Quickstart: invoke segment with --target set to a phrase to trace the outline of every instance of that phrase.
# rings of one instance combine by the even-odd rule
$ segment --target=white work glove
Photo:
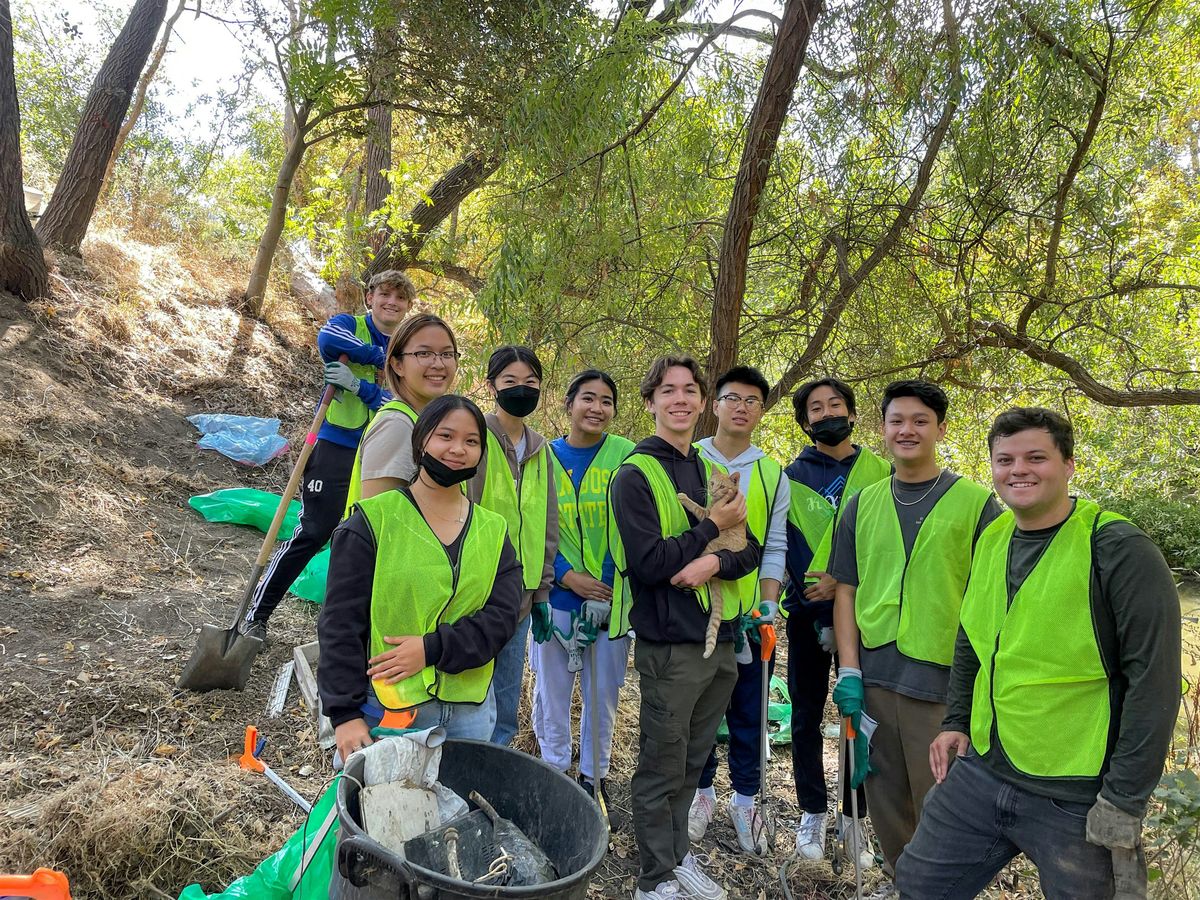
[[[597,629],[605,627],[610,619],[612,607],[611,602],[595,600],[585,600],[582,604],[580,614],[581,619]]]
[[[754,625],[761,625],[774,624],[778,617],[779,606],[778,602],[770,600],[765,600],[760,603],[759,608],[760,615],[755,621]]]
[[[330,362],[325,365],[324,372],[324,380],[327,385],[331,385],[353,394],[357,395],[360,382],[348,366],[340,362]]]
[[[820,626],[814,623],[818,638],[819,645],[824,652],[832,655],[836,653],[836,646],[834,629],[830,626]]]

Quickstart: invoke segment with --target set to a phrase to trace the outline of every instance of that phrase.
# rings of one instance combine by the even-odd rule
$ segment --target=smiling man
[[[1130,522],[1068,492],[1075,469],[1073,431],[1067,419],[1048,409],[1017,407],[998,416],[988,436],[994,488],[1010,509],[984,531],[977,545],[955,650],[948,706],[941,733],[929,748],[930,767],[937,782],[916,834],[898,864],[898,884],[905,897],[974,898],[1007,862],[1022,851],[1038,866],[1043,894],[1049,898],[1145,898],[1146,870],[1139,837],[1147,800],[1161,775],[1180,701],[1180,624],[1178,598],[1171,573],[1153,541]]]
[[[854,788],[864,781],[873,821],[889,874],[917,826],[924,797],[933,782],[928,765],[928,745],[941,728],[962,598],[966,587],[976,537],[1000,510],[988,490],[939,466],[936,446],[945,437],[948,400],[939,386],[920,380],[895,381],[884,389],[881,405],[884,443],[894,462],[894,475],[866,487],[847,503],[834,538],[830,571],[837,582],[833,621],[840,665],[833,700],[857,730],[864,712],[878,723],[871,740],[869,777],[865,738],[856,741]],[[895,888],[886,883],[876,896],[887,897]]]
[[[641,865],[634,900],[721,900],[726,892],[703,872],[689,849],[688,810],[737,678],[731,623],[722,624],[715,652],[706,660],[703,655],[708,619],[705,586],[712,577],[732,582],[758,569],[761,553],[759,542],[748,528],[745,550],[704,552],[721,530],[745,526],[747,502],[740,493],[714,505],[705,519],[696,523],[676,497],[681,492],[702,506],[707,504],[707,481],[714,464],[702,458],[691,442],[706,392],[698,363],[690,357],[666,356],[656,360],[641,383],[641,396],[655,423],[655,434],[637,444],[612,481],[610,503],[621,545],[611,548],[630,603],[628,611],[618,608],[614,597],[612,632],[621,634],[631,625],[636,632],[634,659],[640,682],[639,755],[631,786],[634,825]]]

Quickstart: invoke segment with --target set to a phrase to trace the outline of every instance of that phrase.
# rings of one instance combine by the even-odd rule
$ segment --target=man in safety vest
[[[718,421],[716,436],[696,442],[702,456],[739,476],[738,486],[747,503],[747,525],[764,548],[760,568],[724,590],[744,594],[754,606],[762,605],[765,611],[755,625],[775,622],[786,558],[786,525],[790,492],[782,467],[750,441],[764,413],[769,386],[760,370],[740,365],[720,376],[715,383],[713,409]],[[767,840],[756,798],[760,788],[760,727],[762,662],[756,648],[747,643],[738,661],[736,685],[724,718],[729,730],[729,768],[733,790],[727,810],[741,848],[748,853],[764,853]],[[689,838],[699,842],[712,818],[716,800],[713,784],[718,764],[715,745],[704,767],[688,818]],[[758,628],[752,628],[746,633],[757,640]]]
[[[687,821],[690,803],[737,678],[732,625],[724,622],[715,651],[707,660],[703,656],[709,613],[707,584],[714,576],[731,583],[757,569],[762,547],[747,529],[747,547],[741,551],[703,552],[722,529],[745,526],[746,502],[740,493],[715,504],[703,521],[691,519],[677,498],[679,492],[706,506],[708,473],[714,468],[692,445],[693,433],[706,396],[700,365],[690,357],[657,358],[641,384],[642,397],[655,422],[655,435],[640,442],[619,469],[611,485],[610,505],[622,545],[614,548],[614,560],[633,600],[627,612],[617,608],[615,591],[610,631],[620,634],[631,624],[636,632],[634,658],[640,681],[639,757],[631,782],[633,817],[641,864],[635,900],[673,900],[678,897],[721,900],[726,892],[704,874],[689,848]],[[724,606],[727,620],[740,617],[739,605],[727,597]]]
[[[1181,670],[1179,601],[1172,574],[1154,543],[1132,523],[1068,492],[1075,466],[1071,423],[1056,412],[1038,408],[1015,408],[1000,414],[988,434],[993,485],[1010,510],[987,528],[977,544],[955,649],[948,706],[942,731],[929,747],[929,761],[939,786],[931,793],[918,830],[898,863],[897,882],[904,897],[974,898],[1009,860],[1022,852],[1039,868],[1042,892],[1048,897],[1145,898],[1147,886],[1140,836],[1147,801],[1162,773],[1178,712]]]
[[[363,315],[339,314],[331,318],[317,334],[317,348],[325,364],[325,383],[340,388],[331,403],[301,481],[301,511],[299,523],[291,538],[278,545],[261,577],[240,630],[263,639],[266,635],[267,621],[290,586],[329,539],[343,515],[357,448],[371,414],[391,397],[377,383],[376,373],[382,367],[389,337],[407,313],[416,295],[415,286],[402,271],[388,270],[371,277],[365,299],[368,312]],[[338,361],[344,354],[349,363]]]
[[[845,505],[833,542],[831,572],[837,582],[834,617],[839,666],[833,697],[842,716],[849,717],[855,732],[867,725],[854,744],[852,788],[865,781],[873,823],[889,874],[916,828],[925,795],[933,783],[928,764],[928,746],[942,725],[959,612],[977,536],[1000,511],[990,491],[939,466],[936,447],[946,433],[947,396],[936,384],[911,379],[888,384],[882,396],[883,438],[896,468],[893,476],[865,487]],[[885,882],[877,896],[892,896],[895,887]]]
[[[788,641],[787,673],[791,710],[791,743],[794,783],[802,816],[796,832],[796,852],[801,857],[814,860],[824,857],[828,807],[822,727],[829,686],[829,671],[834,659],[833,601],[836,582],[827,572],[832,538],[841,510],[864,487],[891,475],[891,464],[850,440],[857,418],[855,395],[852,387],[837,378],[825,377],[800,386],[792,397],[795,420],[814,445],[805,448],[785,470],[791,490],[787,532],[787,565],[790,583],[783,602]],[[857,787],[859,822],[849,819],[852,810],[848,784],[843,784],[842,805],[847,824],[842,836],[848,853],[857,845],[862,868],[873,866],[876,860],[860,824],[868,809],[863,787]]]

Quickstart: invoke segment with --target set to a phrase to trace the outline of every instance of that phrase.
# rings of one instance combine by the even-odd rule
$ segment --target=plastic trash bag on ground
[[[254,417],[225,414],[198,414],[188,417],[188,421],[196,427],[203,435],[197,445],[202,449],[213,449],[240,463],[261,466],[288,450],[288,442],[279,433],[280,419]]]
[[[778,676],[772,676],[770,682],[772,698],[768,706],[768,720],[769,744],[780,745],[790,744],[792,708],[786,682]],[[728,727],[724,717],[718,727],[717,738],[718,742],[727,742],[729,737]],[[780,703],[775,700],[776,695],[782,699]]]
[[[210,522],[250,525],[265,533],[269,527],[279,503],[279,495],[250,488],[229,488],[189,498],[189,505]],[[329,549],[326,545],[307,565],[291,587],[289,592],[309,602],[323,603],[329,556]],[[292,499],[279,532],[280,539],[287,540],[299,523],[300,503]]]

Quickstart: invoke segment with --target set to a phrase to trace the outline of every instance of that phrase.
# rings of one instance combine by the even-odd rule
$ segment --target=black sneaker
[[[266,621],[260,620],[252,620],[248,622],[244,621],[239,625],[238,633],[248,637],[257,638],[265,644],[267,639],[267,625]]]
[[[622,827],[625,822],[625,815],[611,803],[607,789],[607,779],[601,778],[600,783],[600,793],[609,822],[610,830],[616,830]],[[593,784],[580,774],[577,780],[590,797],[595,798],[595,793]]]

